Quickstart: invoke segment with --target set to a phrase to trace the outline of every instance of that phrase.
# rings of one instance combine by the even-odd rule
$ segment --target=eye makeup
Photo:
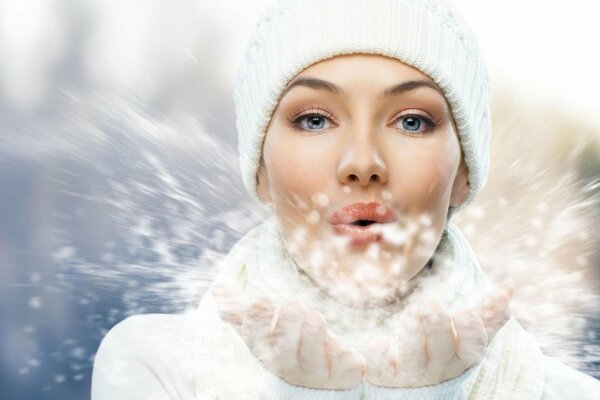
[[[412,131],[409,129],[403,129],[407,134],[415,136],[419,136],[433,131],[440,125],[441,119],[436,120],[428,113],[422,110],[418,109],[407,109],[409,110],[404,110],[397,114],[393,119],[392,126],[395,126],[398,122],[402,121],[404,125],[407,120],[418,121],[417,128],[421,127],[420,121],[423,121],[425,125],[425,129],[418,134],[416,134],[416,131]]]
[[[386,126],[395,129],[399,129],[410,135],[418,136],[430,133],[440,126],[446,113],[446,107],[439,104],[439,101],[433,101],[429,99],[413,99],[415,98],[393,103],[388,108],[401,109],[389,120],[393,121]],[[286,119],[290,127],[298,131],[313,132],[320,132],[329,128],[324,126],[313,129],[306,125],[306,120],[312,117],[312,122],[325,120],[324,124],[319,125],[333,124],[339,127],[340,123],[332,111],[317,103],[305,103],[305,105],[294,107],[290,106],[286,114]],[[402,127],[394,127],[400,122],[404,123]],[[433,115],[424,109],[430,109],[435,112]],[[432,116],[442,114],[439,118]]]
[[[299,111],[294,113],[286,117],[287,120],[293,128],[299,130],[306,131],[307,129],[303,128],[301,122],[307,118],[313,116],[321,117],[333,122],[336,123],[336,119],[334,115],[330,112],[318,105],[312,105],[314,106],[304,107]]]

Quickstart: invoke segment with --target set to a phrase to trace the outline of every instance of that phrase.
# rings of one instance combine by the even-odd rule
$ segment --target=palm
[[[346,346],[328,330],[323,316],[319,312],[305,310],[302,305],[292,302],[285,303],[278,307],[266,299],[260,299],[249,304],[239,292],[226,287],[215,287],[213,291],[221,318],[233,327],[258,359],[262,361],[268,370],[290,383],[300,386],[327,389],[349,389],[359,385],[363,377],[364,365],[359,354]]]
[[[406,310],[401,319],[397,335],[393,338],[382,338],[371,343],[368,350],[364,356],[366,365],[365,380],[374,385],[389,387],[416,387],[433,385],[458,376],[481,359],[490,341],[509,318],[508,306],[511,296],[510,289],[496,289],[480,306],[473,310],[464,310],[450,315],[438,302],[433,302],[417,310]]]

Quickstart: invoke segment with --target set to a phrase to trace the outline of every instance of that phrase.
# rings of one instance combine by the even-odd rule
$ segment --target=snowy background
[[[64,0],[0,0],[0,399],[88,399],[94,353],[107,329],[130,314],[153,312],[182,312],[194,308],[214,273],[219,260],[239,237],[264,217],[246,195],[239,178],[234,108],[231,96],[235,73],[255,19],[270,1]],[[516,286],[514,312],[550,354],[583,371],[600,377],[600,327],[597,310],[600,305],[599,199],[600,157],[600,55],[594,51],[600,32],[592,2],[515,1],[491,2],[454,0],[479,37],[492,74],[495,89],[491,175],[479,201],[456,218],[489,275],[496,281],[510,280]]]

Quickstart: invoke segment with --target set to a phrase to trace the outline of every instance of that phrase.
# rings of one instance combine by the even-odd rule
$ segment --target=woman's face
[[[395,59],[378,55],[353,54],[334,57],[314,64],[294,77],[284,91],[268,125],[258,176],[258,192],[261,199],[272,204],[286,247],[300,268],[323,290],[344,303],[366,307],[385,303],[403,293],[431,257],[439,242],[445,223],[449,206],[462,204],[468,193],[467,169],[462,159],[458,138],[449,108],[444,96],[431,79],[418,70]]]

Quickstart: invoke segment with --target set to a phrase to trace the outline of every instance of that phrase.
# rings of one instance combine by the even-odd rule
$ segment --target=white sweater
[[[264,368],[233,329],[221,320],[209,290],[203,298],[197,310],[185,315],[147,315],[131,317],[114,327],[104,339],[96,357],[92,382],[92,400],[146,400],[187,399],[210,400],[286,400],[290,399],[339,400],[363,399],[378,400],[458,400],[482,398],[486,400],[590,399],[599,398],[600,382],[543,356],[534,338],[527,334],[514,318],[505,325],[489,345],[482,361],[456,378],[434,385],[421,388],[383,388],[364,382],[351,390],[327,390],[306,388],[289,384]],[[489,284],[466,240],[455,225],[448,223],[430,269],[425,272],[416,289],[404,299],[388,306],[365,310],[344,306],[315,289],[314,284],[303,277],[284,245],[275,219],[270,219],[246,234],[231,250],[219,268],[217,280],[225,281],[243,291],[250,300],[264,295],[278,304],[291,294],[309,309],[319,311],[325,317],[329,329],[344,341],[358,346],[376,335],[394,335],[394,323],[408,303],[417,304],[426,299],[436,298],[449,309],[459,306],[472,306]]]
[[[92,382],[92,400],[215,400],[215,395],[197,399],[196,394],[193,351],[193,325],[197,320],[194,313],[181,314],[150,314],[130,317],[113,327],[103,340],[95,359]],[[331,400],[369,399],[378,400],[433,399],[460,399],[460,384],[469,371],[456,378],[437,385],[415,389],[399,389],[380,388],[364,383],[351,390],[325,390],[305,388],[289,384],[273,375],[263,386],[260,399]],[[542,400],[575,400],[596,399],[600,398],[600,381],[588,376],[549,357],[545,357],[546,378]],[[218,371],[225,374],[229,371]]]

